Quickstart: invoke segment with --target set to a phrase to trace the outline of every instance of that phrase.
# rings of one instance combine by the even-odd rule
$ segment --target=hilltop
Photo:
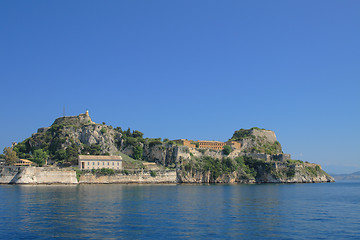
[[[272,131],[255,127],[250,129],[242,129],[235,131],[227,143],[217,142],[215,144],[223,146],[218,149],[204,148],[192,141],[195,145],[185,146],[174,140],[155,138],[143,138],[143,133],[137,130],[132,131],[128,129],[125,131],[119,128],[93,122],[88,112],[77,116],[63,117],[56,119],[50,127],[39,128],[32,136],[17,144],[14,149],[20,158],[34,159],[34,152],[43,152],[47,157],[47,164],[62,166],[68,166],[77,164],[79,154],[104,155],[121,155],[129,161],[155,162],[158,166],[176,170],[178,182],[314,182],[333,181],[333,178],[324,172],[319,165],[291,159],[291,155],[283,153],[281,144],[277,141],[276,134]],[[140,162],[139,167],[143,166]]]

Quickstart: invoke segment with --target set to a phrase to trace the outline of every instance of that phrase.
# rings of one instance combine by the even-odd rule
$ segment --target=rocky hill
[[[41,128],[29,138],[18,144],[14,148],[20,158],[32,158],[34,152],[40,150],[49,155],[48,164],[60,165],[77,165],[78,154],[107,155],[121,155],[131,159],[135,159],[150,162],[154,162],[167,168],[176,169],[179,182],[218,183],[229,182],[314,182],[333,181],[333,178],[326,174],[319,165],[291,160],[290,155],[282,153],[282,148],[273,131],[257,128],[241,129],[235,132],[230,140],[240,142],[242,147],[238,149],[234,148],[226,152],[208,149],[193,148],[179,145],[167,139],[162,140],[159,138],[155,139],[143,138],[143,134],[139,131],[123,130],[119,127],[114,128],[104,123],[100,124],[93,122],[87,111],[87,113],[76,116],[57,118],[50,127]]]
[[[334,174],[333,177],[334,177],[336,181],[359,181],[360,179],[360,171],[357,172],[356,172],[349,174]]]
[[[241,143],[242,147],[242,151],[247,152],[263,153],[270,154],[278,154],[282,153],[282,148],[280,144],[277,140],[274,132],[270,130],[262,129],[254,127],[250,129],[241,129],[235,132],[230,140],[237,141]]]

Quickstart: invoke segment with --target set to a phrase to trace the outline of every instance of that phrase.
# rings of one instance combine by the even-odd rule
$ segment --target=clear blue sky
[[[105,122],[110,125],[140,130],[148,137],[228,140],[235,130],[256,126],[274,130],[286,153],[291,153],[293,158],[321,164],[326,171],[338,173],[360,171],[360,92],[360,1],[302,1],[147,1],[87,1],[0,1],[0,79],[1,83],[0,148],[11,145],[13,141],[19,142],[30,136],[37,128],[51,125],[56,118],[62,116],[64,104],[68,115],[76,115],[88,109],[95,122]]]

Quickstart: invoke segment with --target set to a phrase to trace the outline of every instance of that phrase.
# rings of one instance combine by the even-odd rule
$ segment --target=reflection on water
[[[360,195],[360,184],[340,183],[329,184],[274,184],[252,185],[90,185],[64,186],[0,186],[0,238],[42,239],[55,238],[97,239],[101,238],[114,239],[157,239],[161,238],[172,239],[182,238],[199,239],[301,239],[315,238],[333,239],[356,238],[360,233],[360,223],[359,219],[360,209],[358,202]]]

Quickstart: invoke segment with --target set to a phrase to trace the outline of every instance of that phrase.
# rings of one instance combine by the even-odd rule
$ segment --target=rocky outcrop
[[[252,183],[256,183],[256,182],[255,178],[247,176],[248,175],[244,172],[235,171],[229,174],[223,174],[216,178],[217,179],[212,179],[212,173],[209,171],[201,172],[203,171],[184,171],[178,170],[177,173],[177,179],[178,183],[232,183],[243,183],[247,184]]]
[[[55,120],[51,127],[43,128],[38,129],[37,133],[33,134],[31,138],[27,142],[30,149],[43,148],[47,148],[54,156],[58,150],[65,149],[73,145],[81,152],[85,145],[95,145],[100,147],[100,152],[97,154],[110,154],[112,155],[119,151],[116,144],[121,140],[122,134],[111,127],[104,124],[95,124],[87,114],[81,114],[77,116],[62,117]]]
[[[242,147],[241,148],[243,152],[261,153],[272,154],[278,154],[282,153],[282,148],[280,144],[277,140],[274,132],[270,130],[261,129],[257,128],[253,128],[249,129],[241,129],[235,132],[230,140],[232,140],[240,142]]]
[[[329,182],[334,182],[334,178],[321,169],[320,165],[314,164],[302,163],[290,164],[286,162],[282,162],[271,161],[265,162],[261,160],[255,160],[255,163],[249,164],[242,167],[237,167],[234,171],[223,173],[225,171],[210,167],[210,170],[205,170],[208,169],[200,166],[197,168],[185,166],[177,169],[178,181],[180,183],[306,183]]]
[[[317,164],[305,163],[301,163],[299,162],[294,164],[290,164],[285,162],[280,162],[272,161],[271,164],[274,167],[269,171],[259,171],[259,176],[257,176],[257,182],[260,183],[307,183],[330,182],[334,182],[334,178],[329,175],[324,171],[322,170],[321,166]]]

